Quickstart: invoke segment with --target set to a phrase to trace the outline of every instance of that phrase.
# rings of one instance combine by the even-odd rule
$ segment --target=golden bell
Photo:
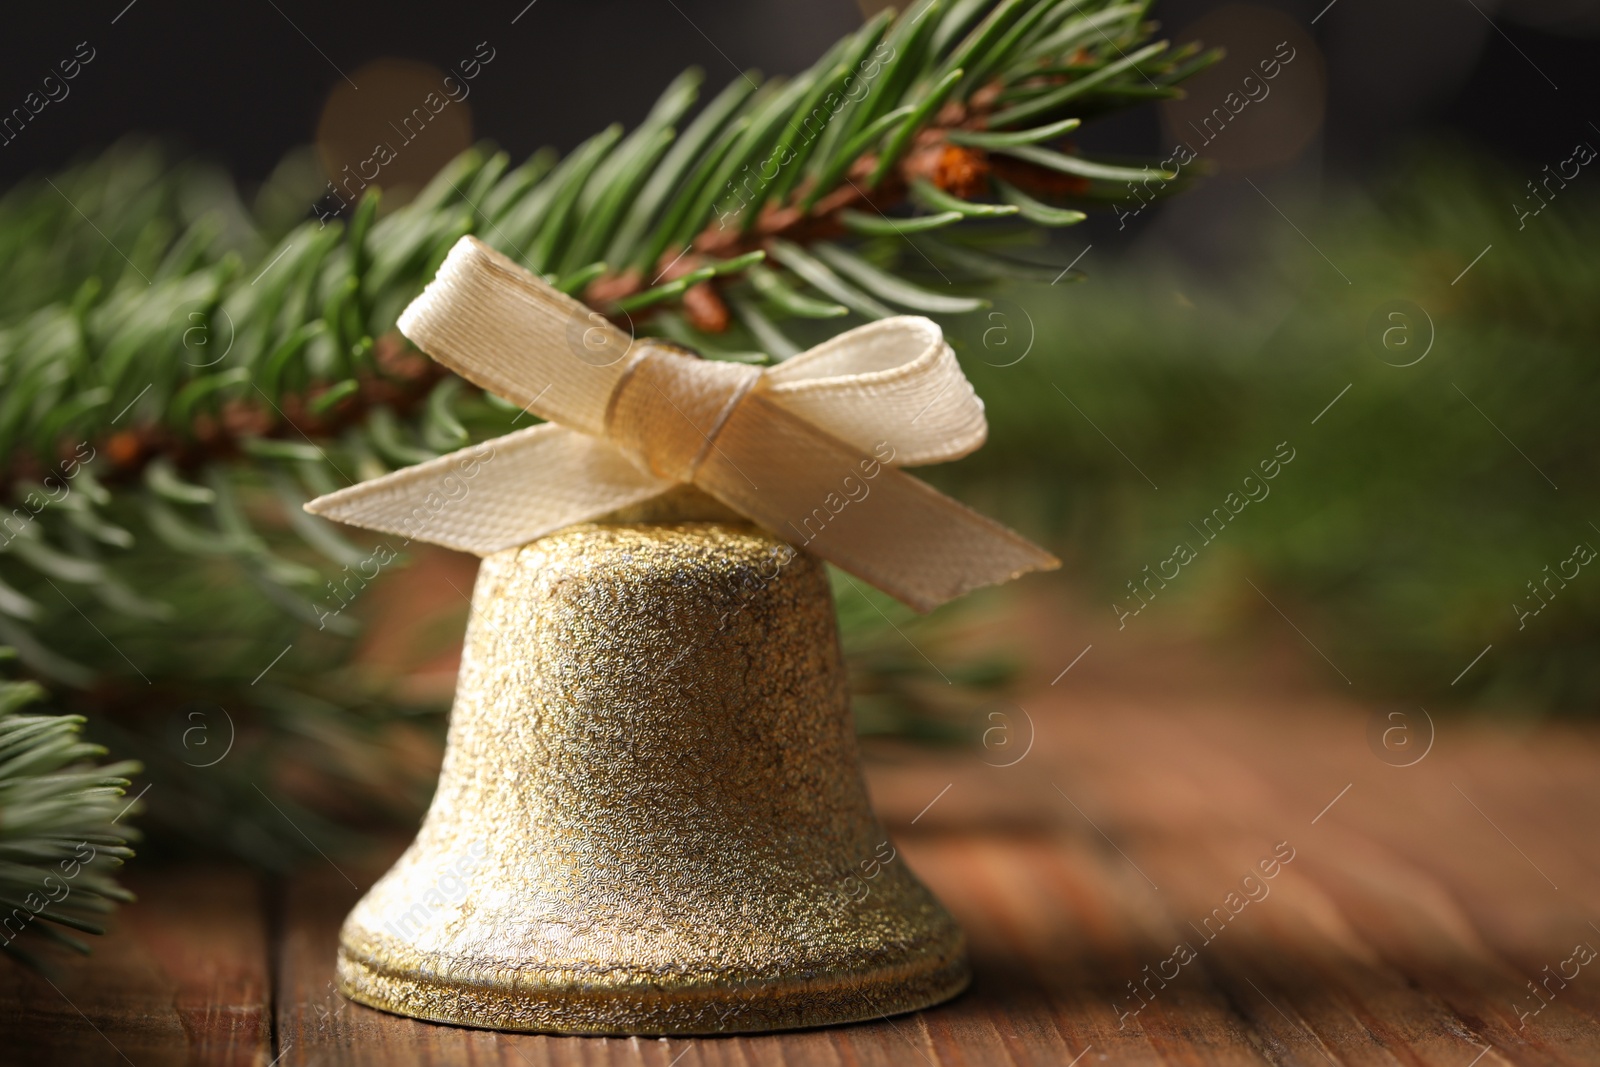
[[[830,591],[821,562],[740,521],[580,525],[485,558],[478,577],[439,787],[416,841],[346,918],[338,956],[339,989],[355,1001],[419,1019],[490,1028],[568,1033],[676,1035],[764,1031],[873,1019],[930,1006],[960,993],[969,979],[963,934],[946,911],[910,871],[872,812],[862,779]]]

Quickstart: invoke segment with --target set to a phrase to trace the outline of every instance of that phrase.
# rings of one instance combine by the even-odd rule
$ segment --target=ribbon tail
[[[1050,553],[889,464],[896,461],[895,442],[884,440],[871,451],[840,441],[755,392],[733,411],[693,480],[698,487],[785,539],[835,564],[924,613],[977,587],[1005,582],[1029,571],[1055,569],[1060,563]]]
[[[588,521],[667,492],[673,484],[640,471],[609,443],[548,422],[313,499],[304,510],[335,520],[483,556],[520,545],[573,523]]]

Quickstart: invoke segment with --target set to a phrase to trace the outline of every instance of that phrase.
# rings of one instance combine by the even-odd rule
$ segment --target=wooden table
[[[643,1064],[655,1067],[776,1064],[1342,1064],[1600,1064],[1600,963],[1578,963],[1600,940],[1600,728],[1439,715],[1430,748],[1425,716],[1416,706],[1366,707],[1328,689],[1320,661],[1261,647],[1221,668],[1215,650],[1119,637],[1056,617],[1041,628],[1038,677],[987,748],[940,752],[874,748],[868,774],[879,809],[907,858],[968,929],[977,973],[973,990],[947,1007],[877,1023],[777,1036],[655,1040],[513,1036],[418,1023],[346,1003],[330,985],[336,928],[358,891],[325,863],[280,886],[233,868],[131,869],[129,880],[142,899],[58,982],[0,969],[0,1064]],[[339,857],[341,867],[364,884],[382,865]],[[1095,647],[1053,685],[1050,679],[1088,643]]]

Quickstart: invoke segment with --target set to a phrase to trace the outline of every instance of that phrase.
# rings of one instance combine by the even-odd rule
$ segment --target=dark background
[[[487,40],[497,57],[475,82],[470,102],[475,135],[500,143],[517,160],[546,143],[565,150],[613,119],[635,123],[668,79],[691,63],[701,65],[714,89],[746,67],[787,74],[803,67],[862,17],[851,0],[616,0],[461,3],[314,4],[303,0],[235,0],[226,4],[109,1],[8,11],[0,41],[0,110],[8,112],[84,40],[98,52],[61,102],[51,104],[0,152],[0,185],[56,169],[133,131],[163,135],[230,168],[245,183],[262,180],[289,149],[313,141],[321,108],[342,76],[385,56],[421,60],[446,70]],[[1410,144],[1465,140],[1500,156],[1539,164],[1565,156],[1577,131],[1600,116],[1592,106],[1593,39],[1600,30],[1600,5],[1590,0],[1551,0],[1495,6],[1487,0],[1338,0],[1270,5],[1305,28],[1320,49],[1327,72],[1327,116],[1310,165],[1333,177],[1365,177]],[[1207,42],[1228,45],[1229,7],[1211,0],[1157,0],[1153,13],[1174,40],[1190,39],[1195,22],[1209,16]],[[1145,152],[1162,147],[1155,110],[1147,108],[1097,129],[1100,147]]]

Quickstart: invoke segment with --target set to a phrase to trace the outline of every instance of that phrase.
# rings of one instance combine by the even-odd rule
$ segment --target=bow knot
[[[704,360],[654,345],[640,345],[613,391],[608,408],[605,430],[610,441],[643,471],[676,483],[692,482],[735,408],[762,376],[760,369],[749,365]]]
[[[695,358],[648,339],[634,340],[597,313],[554,289],[474,237],[463,237],[454,247],[435,278],[399,319],[399,329],[429,355],[485,389],[550,421],[318,498],[305,508],[339,520],[483,555],[518,546],[573,523],[593,521],[689,484],[763,526],[924,612],[968,590],[1059,564],[1041,549],[896,468],[957,458],[979,447],[987,434],[982,406],[935,322],[911,315],[878,320],[767,369]]]

